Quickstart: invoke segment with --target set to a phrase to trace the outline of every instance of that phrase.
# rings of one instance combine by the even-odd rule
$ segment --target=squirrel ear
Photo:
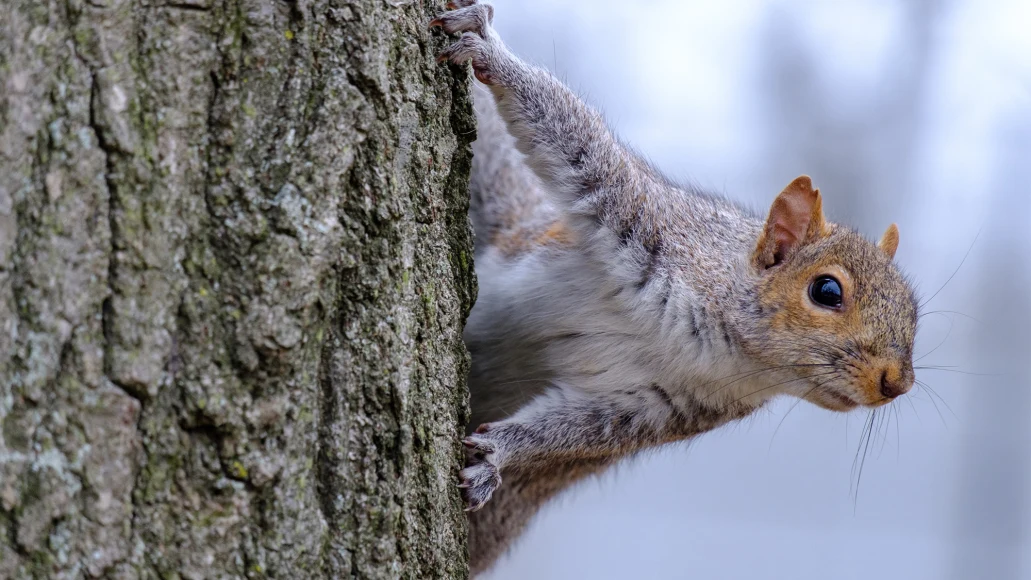
[[[828,235],[829,229],[822,213],[822,200],[818,189],[813,189],[810,177],[803,175],[792,181],[777,197],[772,204],[765,226],[753,255],[753,260],[758,269],[765,269],[781,263],[787,256],[804,243]]]
[[[893,259],[898,247],[899,241],[899,231],[897,225],[893,223],[887,229],[881,238],[877,245],[890,259]]]

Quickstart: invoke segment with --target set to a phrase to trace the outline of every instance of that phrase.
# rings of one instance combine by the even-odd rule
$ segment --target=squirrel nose
[[[880,383],[880,392],[885,398],[893,399],[907,392],[910,388],[903,379],[900,373],[892,373],[894,376],[890,378],[888,370],[883,370]]]

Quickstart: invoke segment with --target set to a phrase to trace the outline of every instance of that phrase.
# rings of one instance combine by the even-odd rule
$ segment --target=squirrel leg
[[[460,472],[461,484],[469,512],[478,510],[487,502],[502,483],[502,476],[506,471],[547,470],[574,463],[613,460],[643,448],[673,440],[672,413],[646,412],[633,404],[634,400],[615,397],[591,397],[570,388],[553,388],[532,401],[511,417],[501,421],[482,425],[463,441],[468,450],[467,467]]]
[[[461,473],[463,494],[470,512],[470,565],[474,575],[488,569],[508,548],[543,504],[578,481],[600,472],[613,463],[637,451],[670,442],[684,440],[750,414],[753,409],[745,405],[721,409],[709,407],[695,397],[681,393],[675,399],[657,384],[602,396],[591,395],[569,387],[555,387],[537,397],[508,419],[482,425],[464,441],[469,451],[467,466]]]
[[[585,196],[630,191],[640,186],[644,165],[620,144],[607,128],[601,116],[547,71],[523,61],[510,52],[491,25],[494,11],[491,5],[472,0],[449,3],[458,9],[445,12],[431,23],[431,27],[438,26],[449,33],[461,33],[461,38],[442,52],[439,59],[459,64],[471,62],[476,77],[490,88],[519,150],[526,155],[528,164],[551,191],[569,205]]]

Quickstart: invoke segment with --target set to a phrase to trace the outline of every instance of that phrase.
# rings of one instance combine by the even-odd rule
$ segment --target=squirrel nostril
[[[889,381],[887,372],[885,369],[882,373],[880,384],[880,391],[883,396],[890,399],[896,398],[904,392],[899,384]]]

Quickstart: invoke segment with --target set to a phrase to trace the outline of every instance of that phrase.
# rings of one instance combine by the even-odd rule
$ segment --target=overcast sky
[[[1027,384],[1031,318],[1031,1],[911,3],[868,0],[831,2],[540,0],[497,0],[495,26],[516,53],[550,68],[602,110],[616,131],[671,175],[722,191],[757,207],[766,206],[792,177],[808,172],[824,193],[828,214],[876,238],[890,222],[898,222],[902,241],[896,258],[929,299],[971,252],[962,268],[923,310],[957,311],[922,318],[917,350],[921,365],[946,365],[973,375],[924,369],[917,377],[935,390],[916,389],[879,425],[856,492],[852,469],[865,414],[838,415],[787,399],[739,425],[637,458],[559,498],[541,514],[510,555],[489,575],[493,580],[535,578],[864,579],[1031,579],[1031,385]]]

